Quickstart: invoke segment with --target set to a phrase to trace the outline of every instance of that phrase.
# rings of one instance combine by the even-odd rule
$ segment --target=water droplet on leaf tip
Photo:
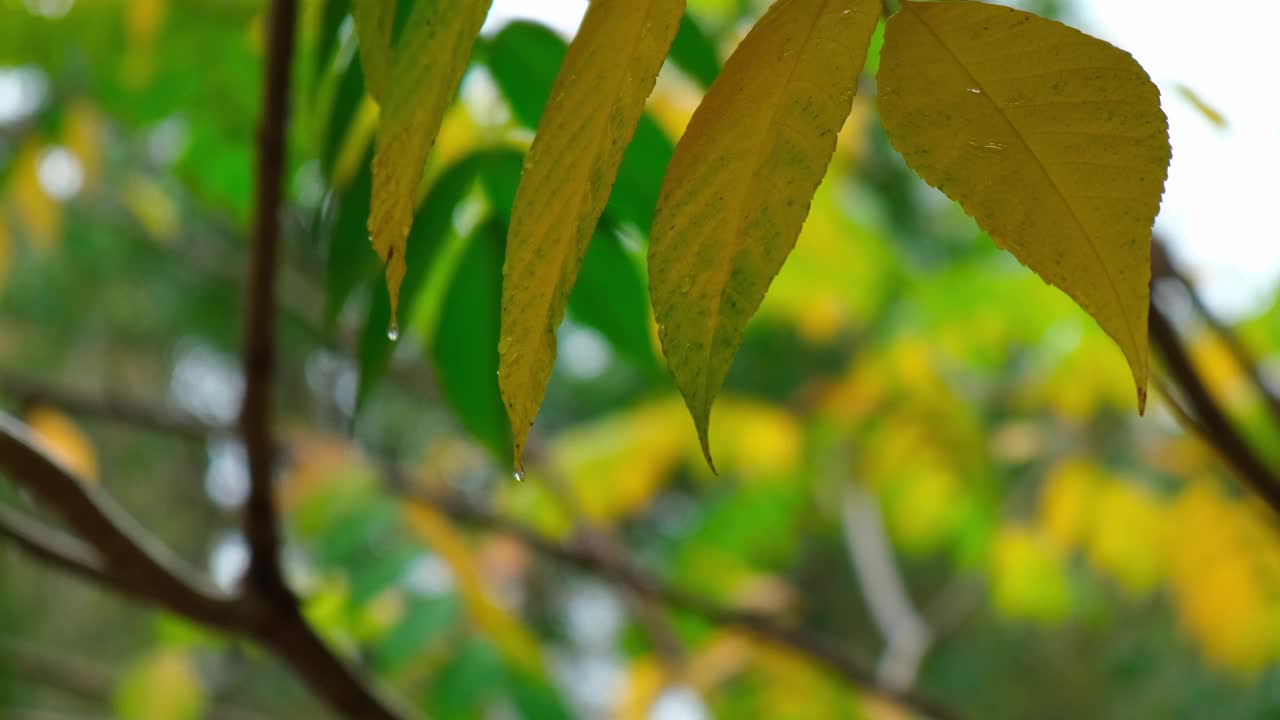
[[[392,322],[388,329],[387,333],[387,337],[390,341],[394,342],[398,340],[399,336],[399,330],[398,325],[394,322]]]
[[[525,474],[524,470],[520,469],[516,469],[513,473],[514,479],[518,482],[522,482],[525,478]]]

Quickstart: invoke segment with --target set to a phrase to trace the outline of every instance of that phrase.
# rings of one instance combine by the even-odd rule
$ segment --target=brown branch
[[[0,466],[13,481],[20,483],[39,501],[58,515],[94,548],[103,574],[110,577],[113,586],[147,602],[215,627],[233,627],[245,617],[245,608],[216,590],[142,530],[102,491],[77,479],[57,462],[44,454],[22,425],[8,415],[0,414]],[[65,544],[48,546],[51,553],[59,551],[68,559],[73,558]]]
[[[1180,342],[1172,323],[1157,304],[1151,303],[1149,320],[1151,337],[1171,375],[1183,393],[1202,430],[1209,441],[1231,465],[1238,477],[1276,512],[1280,515],[1280,482],[1269,467],[1246,442],[1210,393]]]
[[[273,0],[269,11],[267,53],[262,90],[262,112],[257,140],[256,197],[252,235],[249,280],[244,322],[243,369],[246,384],[239,424],[248,459],[250,491],[243,525],[251,552],[247,581],[254,591],[274,604],[295,605],[297,600],[285,583],[280,565],[281,536],[274,498],[274,447],[271,429],[274,356],[275,293],[283,191],[283,168],[285,160],[285,132],[288,124],[291,64],[295,45],[296,0]]]
[[[1184,288],[1193,307],[1213,333],[1219,337],[1234,361],[1245,374],[1260,396],[1274,421],[1280,422],[1280,395],[1271,387],[1263,376],[1259,365],[1238,335],[1225,323],[1212,312],[1188,276],[1174,264],[1163,242],[1157,238],[1152,239],[1153,278],[1165,277],[1174,279]]]

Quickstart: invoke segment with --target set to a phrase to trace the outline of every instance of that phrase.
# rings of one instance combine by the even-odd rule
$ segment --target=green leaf
[[[505,463],[511,462],[511,430],[498,388],[498,345],[503,278],[502,273],[506,226],[498,220],[492,220],[476,229],[446,291],[438,329],[431,348],[442,392],[464,428]]]
[[[962,206],[995,241],[1048,282],[1067,292],[1116,341],[1128,360],[1137,388],[1139,411],[1144,408],[1148,376],[1147,318],[1149,299],[1151,226],[1159,206],[1171,153],[1157,89],[1130,54],[1061,24],[1009,8],[975,2],[919,3],[907,0],[888,23],[879,79],[878,102],[885,130],[910,167]]]
[[[625,150],[636,130],[683,13],[685,0],[595,0],[590,7],[560,69],[525,164],[512,211],[504,276],[499,382],[512,426],[515,463],[521,466],[524,442],[539,408],[555,360],[557,330],[588,245],[606,205]]]
[[[721,69],[720,59],[715,44],[698,23],[686,12],[682,19],[671,49],[670,57],[673,63],[704,88],[708,88],[713,84]]]
[[[505,26],[490,41],[486,55],[486,62],[501,92],[508,102],[517,121],[528,129],[536,128],[550,94],[556,75],[567,50],[567,45],[554,31],[540,24],[518,21]]]
[[[640,368],[658,370],[650,332],[648,291],[637,263],[625,250],[615,228],[611,227],[606,218],[586,252],[577,282],[569,298],[569,312],[578,322],[598,330],[616,350]]]
[[[676,382],[695,421],[705,457],[711,465],[708,430],[712,402],[721,387],[746,326],[795,243],[813,195],[830,162],[838,132],[847,117],[881,5],[873,0],[780,0],[769,9],[735,51],[691,119],[668,170],[653,224],[649,254],[650,289],[662,345]]]
[[[361,104],[365,91],[364,75],[358,58],[354,58],[341,75],[333,100],[331,113],[325,128],[325,137],[321,155],[321,165],[326,177],[332,177],[340,154]]]
[[[337,210],[330,239],[327,266],[325,319],[328,326],[332,328],[338,316],[354,289],[378,271],[377,258],[368,243],[366,225],[369,209],[372,178],[369,165],[365,162],[350,186],[336,195]]]
[[[324,0],[322,13],[315,50],[314,63],[315,71],[318,76],[323,74],[337,45],[339,28],[348,14],[350,4],[348,0]]]
[[[355,7],[357,28],[363,41],[361,57],[371,95],[380,103],[381,113],[373,167],[373,192],[369,222],[371,240],[384,264],[392,318],[396,317],[399,296],[406,271],[405,246],[410,230],[423,170],[446,111],[460,83],[473,44],[489,8],[490,0],[456,0],[414,3],[395,48],[388,75],[382,76],[388,63],[382,48],[384,40],[389,47],[395,12],[394,1],[360,0]]]

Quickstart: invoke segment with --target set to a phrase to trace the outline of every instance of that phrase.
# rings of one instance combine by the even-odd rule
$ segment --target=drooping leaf
[[[702,28],[687,12],[682,19],[671,49],[670,57],[674,64],[705,88],[710,87],[720,72],[720,60],[715,44]]]
[[[650,289],[665,356],[696,424],[705,455],[711,463],[707,435],[712,401],[722,384],[745,327],[796,240],[813,195],[835,150],[836,136],[848,113],[881,5],[869,0],[778,0],[736,49],[694,114],[670,164],[654,220],[649,253]]]
[[[1117,342],[1129,362],[1136,384],[1140,412],[1144,408],[1148,375],[1147,321],[1150,271],[1150,230],[1159,204],[1170,156],[1166,120],[1160,108],[1158,90],[1130,54],[1064,25],[1009,8],[974,2],[919,3],[906,0],[888,23],[879,79],[878,102],[885,129],[910,168],[960,204],[994,240],[1047,281],[1068,293]]]
[[[616,233],[615,223],[606,212],[584,258],[577,281],[570,294],[568,308],[575,320],[599,331],[615,349],[642,369],[657,369],[649,328],[647,289],[639,267],[626,253]],[[482,170],[481,179],[495,211],[508,222],[520,180],[522,159],[519,154],[512,152],[501,156],[495,155]]]
[[[465,157],[443,171],[432,185],[417,214],[405,248],[406,270],[402,287],[406,315],[411,314],[423,284],[429,276],[437,254],[451,231],[455,209],[474,185],[479,168],[490,162],[491,151],[481,151]],[[361,406],[380,381],[389,363],[394,345],[387,332],[393,318],[388,294],[375,293],[369,309],[359,348],[360,379],[357,405]]]
[[[359,54],[366,78],[365,82],[374,98],[381,103],[385,96],[389,77],[393,70],[394,56],[392,42],[392,31],[396,12],[397,0],[351,0],[351,10],[357,33]]]
[[[684,0],[598,0],[592,3],[561,67],[525,163],[512,211],[504,270],[499,382],[513,430],[515,462],[520,465],[525,439],[540,406],[556,353],[556,333],[589,242],[609,198],[624,152],[636,128],[684,12]]]
[[[513,22],[496,35],[488,47],[487,62],[497,84],[521,124],[532,129],[538,125],[567,50],[565,42],[549,28],[534,23]],[[673,152],[672,143],[648,113],[642,115],[634,135],[624,153],[606,210],[619,221],[645,228],[651,221],[665,170]]]
[[[394,3],[363,0],[356,7],[357,26],[370,49],[363,42],[361,58],[370,92],[382,107],[373,166],[373,191],[369,228],[373,244],[384,264],[392,315],[395,319],[401,285],[406,271],[405,250],[423,170],[447,108],[461,80],[473,44],[488,11],[490,0],[457,0],[414,3],[396,47],[388,76],[381,77],[387,61],[379,49],[384,38],[389,42],[395,20]]]
[[[498,387],[498,344],[503,277],[501,272],[504,252],[505,223],[494,220],[479,226],[472,235],[467,248],[455,271],[443,302],[438,329],[431,348],[442,392],[464,428],[503,461],[511,461],[511,432]]]

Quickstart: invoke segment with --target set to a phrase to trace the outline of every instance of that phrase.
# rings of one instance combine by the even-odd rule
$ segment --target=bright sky
[[[1270,0],[1242,0],[1221,6],[1185,0],[1076,0],[1074,25],[1133,53],[1160,86],[1171,127],[1173,159],[1157,230],[1170,240],[1175,254],[1194,273],[1210,303],[1222,313],[1237,314],[1256,309],[1271,298],[1280,277],[1280,235],[1271,203],[1280,202],[1275,175],[1280,166],[1280,94],[1275,93],[1273,72],[1280,67],[1280,44],[1274,41],[1275,28],[1280,25],[1280,4]],[[495,0],[487,28],[492,29],[515,17],[535,18],[571,35],[585,11],[587,0]],[[1177,92],[1180,85],[1188,87],[1228,120],[1225,130],[1214,126]]]

